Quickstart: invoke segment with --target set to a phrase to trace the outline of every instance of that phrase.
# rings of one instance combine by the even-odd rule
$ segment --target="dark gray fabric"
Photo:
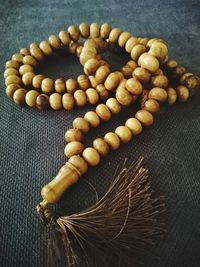
[[[81,181],[65,194],[62,204],[68,212],[75,212],[89,205],[94,199],[94,193],[83,180],[88,179],[96,188],[100,195],[105,192],[115,168],[127,156],[131,161],[137,159],[141,155],[145,155],[145,166],[150,169],[150,177],[153,187],[158,193],[166,196],[167,211],[166,215],[167,229],[167,235],[151,251],[150,255],[143,261],[144,266],[165,267],[183,266],[188,267],[196,267],[200,265],[200,211],[200,92],[185,104],[177,104],[172,107],[164,106],[156,117],[155,124],[133,140],[129,145],[124,145],[117,151],[110,154],[98,167],[91,169]],[[69,112],[65,111],[52,111],[42,112],[24,107],[18,107],[3,94],[5,89],[3,76],[1,73],[0,110],[0,202],[1,207],[0,222],[0,266],[5,267],[23,266],[31,267],[45,266],[46,260],[46,230],[38,219],[35,208],[40,200],[40,188],[54,176],[59,168],[66,161],[63,154],[64,142],[63,136],[65,132],[71,125],[74,118],[78,115],[84,114],[89,107]],[[158,1],[151,0],[121,1],[85,1],[51,1],[10,1],[1,1],[0,18],[0,67],[3,74],[5,62],[22,47],[27,47],[32,42],[38,42],[74,23],[78,24],[83,21],[90,23],[94,21],[101,23],[107,21],[116,26],[140,36],[160,37],[166,39],[169,45],[170,56],[176,58],[180,64],[196,74],[200,74],[200,67],[199,63],[200,55],[200,5],[198,0]],[[41,69],[43,73],[56,77],[61,75],[75,77],[81,72],[81,68],[73,57],[60,60],[56,59]],[[100,129],[94,130],[87,139],[91,142],[93,137],[100,136],[124,122],[133,112],[130,108],[114,118],[111,122],[102,124]],[[117,56],[112,58],[112,64],[117,61]]]

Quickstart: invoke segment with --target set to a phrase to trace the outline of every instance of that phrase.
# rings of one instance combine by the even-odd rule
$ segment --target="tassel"
[[[50,228],[50,238],[48,242],[48,266],[71,266],[76,267],[109,266],[113,265],[113,260],[117,264],[113,266],[120,266],[120,261],[124,260],[128,262],[129,257],[147,245],[152,245],[157,238],[163,236],[164,232],[163,224],[160,219],[160,214],[165,210],[164,206],[163,197],[153,198],[153,193],[148,180],[148,170],[142,167],[143,158],[140,158],[135,164],[133,163],[127,168],[126,159],[121,168],[117,170],[113,180],[108,190],[102,198],[89,208],[74,214],[63,216],[56,215],[54,212],[46,208],[38,210],[42,219]],[[121,266],[128,266],[124,264]]]

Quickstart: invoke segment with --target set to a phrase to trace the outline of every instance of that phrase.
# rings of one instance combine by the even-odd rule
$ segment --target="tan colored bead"
[[[17,53],[12,56],[12,60],[17,61],[20,65],[23,61],[23,55],[19,53]]]
[[[106,101],[106,105],[113,114],[117,114],[120,113],[121,109],[121,105],[119,103],[116,98],[110,98]]]
[[[40,48],[45,55],[49,56],[53,54],[53,52],[52,48],[48,42],[46,41],[42,41],[39,45]]]
[[[73,43],[75,42],[71,43],[70,44],[68,48],[69,52],[74,55],[76,54],[77,49],[79,45],[78,43]],[[81,51],[82,53],[82,50]]]
[[[129,105],[132,101],[132,96],[126,89],[121,87],[122,88],[117,88],[116,93],[116,98],[121,105],[125,106]]]
[[[37,96],[36,101],[36,106],[39,110],[43,110],[48,108],[49,106],[49,97],[45,94],[41,94]]]
[[[119,37],[118,42],[119,47],[124,47],[127,41],[132,35],[128,32],[122,32]]]
[[[110,91],[111,90],[117,89],[116,88],[118,85],[120,81],[119,79],[119,75],[115,72],[113,72],[109,74],[106,79],[104,84],[106,89]]]
[[[11,84],[19,84],[20,86],[21,82],[21,79],[16,75],[12,75],[8,76],[5,80],[5,85],[7,86]]]
[[[78,84],[76,80],[70,78],[70,80],[69,78],[66,82],[66,88],[67,92],[71,94],[75,92],[78,88]]]
[[[132,94],[136,95],[140,95],[141,94],[143,90],[143,86],[142,85],[137,78],[133,77],[135,78],[131,78],[126,81],[126,85],[125,85],[127,90]]]
[[[152,125],[153,123],[153,118],[152,114],[148,111],[144,110],[140,110],[135,114],[135,118],[139,120],[143,125],[148,126]]]
[[[77,118],[73,120],[73,126],[75,129],[79,129],[82,133],[86,133],[90,130],[90,126],[88,121],[84,118],[80,117],[77,117]]]
[[[80,173],[83,174],[87,172],[88,166],[85,160],[79,155],[75,155],[71,157],[70,157],[68,161],[70,163],[77,168]]]
[[[105,134],[104,139],[108,144],[111,149],[114,150],[118,149],[120,145],[120,140],[117,134],[112,132],[107,132],[109,133]]]
[[[33,48],[37,48],[38,47],[37,43],[31,43],[30,46],[31,50]]]
[[[152,88],[149,92],[148,96],[150,99],[154,99],[160,101],[158,102],[163,102],[167,99],[167,95],[166,91],[163,88],[156,87]]]
[[[104,83],[110,72],[110,68],[108,66],[104,65],[102,66],[101,66],[96,70],[95,77],[98,83]]]
[[[67,130],[65,134],[65,138],[66,142],[78,141],[82,141],[83,137],[83,135],[81,131],[77,129],[72,128],[72,129]]]
[[[94,24],[93,22],[90,26],[90,38],[98,38],[100,34],[100,28],[99,24],[98,24],[94,22]]]
[[[164,43],[155,41],[156,42],[153,42],[148,53],[154,56],[160,61],[162,62],[166,57],[168,55],[168,51],[167,47]]]
[[[18,89],[14,92],[13,97],[14,102],[18,105],[24,104],[25,100],[25,95],[26,97],[27,90],[23,89],[24,88],[20,88]]]
[[[80,57],[81,51],[82,53],[83,46],[82,45],[78,45],[76,49],[76,53],[77,57]]]
[[[55,90],[56,92],[61,94],[65,92],[66,90],[65,86],[65,82],[64,79],[60,78],[59,78],[55,80]]]
[[[151,38],[147,43],[147,47],[150,48],[154,42],[160,42],[165,43],[163,39],[157,38]]]
[[[59,37],[63,45],[64,43],[65,46],[69,46],[69,45],[71,41],[71,39],[68,32],[66,31],[62,31],[59,33]]]
[[[85,23],[81,23],[79,26],[79,31],[82,37],[84,38],[88,38],[90,34],[90,26],[89,25]]]
[[[50,45],[55,49],[59,49],[61,47],[61,43],[60,39],[56,36],[55,35],[51,35],[48,40],[49,40]]]
[[[122,67],[121,70],[121,71],[126,79],[128,79],[132,77],[132,74],[133,70],[130,66],[126,65]]]
[[[78,107],[82,107],[86,105],[87,101],[86,93],[82,90],[77,90],[76,92],[75,90],[74,96],[73,94],[75,102]]]
[[[145,45],[146,46],[149,40],[149,38],[141,38],[139,41],[139,43]]]
[[[159,103],[155,100],[153,99],[148,99],[144,104],[143,109],[149,111],[153,113],[156,112],[158,112],[160,107]]]
[[[86,94],[88,103],[94,105],[99,101],[99,95],[95,89],[91,88],[90,88],[86,90]]]
[[[175,103],[177,99],[177,94],[174,88],[167,88],[167,100],[169,105],[171,105]]]
[[[92,88],[96,88],[98,85],[97,79],[93,76],[90,75],[89,77],[90,83]]]
[[[66,110],[70,110],[74,108],[75,104],[75,103],[74,99],[72,95],[68,93],[65,93],[62,97],[62,104],[64,109]]]
[[[39,74],[37,75],[36,75],[33,77],[32,84],[34,88],[38,89],[42,88],[41,87],[42,82],[45,77],[43,75]]]
[[[19,64],[17,61],[11,60],[9,61],[7,61],[5,65],[6,70],[8,68],[13,68],[18,70],[20,65]]]
[[[85,75],[79,75],[77,79],[78,85],[80,88],[80,89],[85,90],[89,88],[90,86],[90,82],[87,76]]]
[[[142,131],[142,126],[140,122],[140,121],[135,118],[130,118],[126,121],[125,126],[126,126],[130,129],[133,134],[133,135],[137,135],[141,133]]]
[[[133,70],[138,67],[137,63],[133,60],[129,60],[126,64],[128,66],[132,68]]]
[[[31,90],[29,91],[28,91],[25,97],[25,101],[27,105],[31,107],[35,107],[36,105],[36,100],[39,94],[40,93],[35,90]]]
[[[138,39],[135,37],[133,36],[127,40],[125,46],[125,50],[129,53],[130,53],[135,45],[138,44]]]
[[[13,97],[14,92],[21,87],[20,86],[19,84],[11,84],[7,86],[6,89],[6,95],[9,97]]]
[[[177,67],[178,65],[176,61],[172,59],[171,59],[166,62],[166,66],[171,69]]]
[[[81,64],[84,65],[89,59],[96,58],[97,52],[89,50],[87,50],[83,47],[82,51],[81,52],[80,57],[79,59]]]
[[[87,75],[91,75],[95,74],[95,73],[99,66],[99,61],[96,59],[92,58],[87,61],[86,62],[84,65],[84,73]]]
[[[103,120],[106,121],[110,120],[111,116],[111,113],[107,106],[104,104],[99,104],[96,108],[96,112],[99,117]]]
[[[176,88],[176,89],[178,97],[181,102],[184,102],[188,100],[189,96],[189,92],[188,88],[182,85],[181,85]]]
[[[185,77],[184,81],[184,85],[189,89],[190,93],[196,92],[193,90],[195,90],[199,87],[200,83],[200,79],[199,77],[192,74],[193,75],[187,75],[187,77]]]
[[[134,46],[131,51],[131,58],[136,61],[137,61],[140,56],[141,55],[146,51],[146,47],[145,46],[141,44],[138,44]]]
[[[103,99],[107,99],[109,96],[109,92],[105,87],[103,84],[98,84],[100,85],[97,85],[96,89],[99,94],[100,98]]]
[[[95,149],[91,147],[86,147],[88,148],[85,148],[82,154],[83,157],[90,166],[95,166],[99,164],[100,160],[100,156],[96,149]]]
[[[22,81],[25,86],[31,86],[32,85],[32,81],[35,76],[36,75],[32,72],[26,72],[22,77]]]
[[[79,29],[76,27],[78,26],[72,25],[68,27],[68,30],[67,30],[72,40],[76,42],[77,40],[78,42],[79,36]]]
[[[186,69],[183,67],[179,66],[174,68],[173,67],[172,74],[172,79],[173,79],[178,81],[181,77],[182,75],[186,73]]]
[[[139,57],[138,62],[139,66],[140,66],[148,70],[152,73],[156,72],[159,68],[159,61],[154,56],[147,53],[144,53]]]
[[[4,78],[6,78],[11,75],[18,75],[18,70],[13,68],[7,68],[4,72]]]
[[[162,74],[153,76],[152,75],[151,82],[152,87],[157,87],[166,88],[168,84],[168,80],[166,76],[164,75],[160,75]]]
[[[72,156],[81,154],[84,149],[84,145],[81,142],[77,141],[73,141],[69,143],[65,146],[64,152],[66,156],[66,157],[70,158]]]
[[[119,136],[120,140],[124,143],[128,143],[131,139],[132,137],[132,133],[128,127],[124,126],[120,126],[115,129],[115,133]]]
[[[193,74],[191,73],[187,73],[183,74],[180,78],[180,82],[179,80],[180,84],[185,85],[185,82],[187,78],[193,76]]]
[[[100,119],[98,115],[93,111],[88,111],[84,116],[84,117],[89,123],[92,127],[98,127],[100,124]]]
[[[49,78],[44,78],[46,79],[43,79],[41,86],[41,90],[45,93],[49,94],[53,92],[54,90],[54,84],[53,80]]]
[[[44,55],[42,51],[39,47],[35,47],[37,48],[31,48],[30,50],[31,56],[33,56],[36,60],[40,61],[44,59]]]
[[[93,141],[93,146],[101,156],[106,156],[109,152],[109,147],[107,143],[104,139],[100,138],[98,138]]]
[[[21,54],[25,56],[28,55],[30,55],[30,53],[29,49],[26,48],[22,48],[20,51]]]
[[[26,65],[31,65],[32,67],[36,67],[37,63],[36,59],[31,56],[28,55],[28,56],[23,57],[23,64]]]
[[[110,32],[109,37],[110,38],[108,38],[110,43],[116,43],[117,42],[119,37],[121,33],[121,30],[118,28],[113,28]]]
[[[111,28],[110,24],[106,23],[104,23],[103,25],[102,23],[100,30],[100,34],[101,38],[105,39],[108,38],[111,30]]]
[[[50,105],[52,109],[57,110],[58,110],[62,108],[62,96],[58,93],[54,93],[50,95],[49,100]]]
[[[149,72],[145,68],[137,67],[133,72],[132,74],[134,78],[135,77],[140,81],[143,83],[145,83],[149,82],[151,76]]]
[[[34,70],[32,66],[30,65],[26,65],[28,64],[24,65],[21,65],[19,69],[19,73],[22,75],[23,75],[28,72],[33,72]]]

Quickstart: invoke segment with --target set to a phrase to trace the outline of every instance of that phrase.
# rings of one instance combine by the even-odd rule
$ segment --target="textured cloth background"
[[[83,21],[90,23],[94,21],[101,23],[107,21],[115,26],[139,36],[158,37],[166,39],[168,43],[171,57],[175,59],[188,70],[200,75],[200,4],[199,0],[157,1],[151,0],[121,1],[94,1],[90,0],[78,1],[54,1],[50,0],[36,1],[0,1],[0,64],[1,72],[0,87],[0,212],[0,267],[35,267],[46,266],[46,230],[37,217],[35,207],[41,199],[40,194],[41,187],[51,179],[66,160],[63,151],[65,142],[63,137],[66,130],[71,127],[72,121],[76,116],[84,114],[90,107],[69,112],[65,111],[50,111],[40,112],[36,110],[17,106],[5,96],[5,89],[3,75],[5,62],[22,47],[27,47],[32,42],[37,42],[47,39],[49,35],[57,33],[71,24],[78,24]],[[79,183],[66,193],[61,203],[65,207],[67,212],[75,212],[89,205],[94,199],[94,193],[83,180],[89,180],[97,189],[101,196],[105,191],[116,167],[127,156],[131,161],[137,159],[141,155],[145,155],[145,166],[150,169],[150,177],[153,187],[158,193],[166,196],[167,211],[166,215],[167,229],[167,235],[151,251],[150,255],[143,260],[143,265],[158,267],[162,266],[171,267],[179,266],[190,267],[200,266],[200,143],[200,91],[197,95],[184,104],[179,103],[172,107],[164,106],[156,117],[154,125],[132,140],[129,145],[124,145],[117,151],[108,155],[97,168],[91,169]],[[81,72],[81,67],[73,57],[50,60],[41,68],[41,72],[54,78],[62,75],[66,77],[76,77]],[[130,108],[109,122],[101,125],[100,130],[94,130],[88,137],[89,142],[96,136],[100,136],[124,122],[134,112]],[[125,59],[112,56],[112,64],[117,68],[124,63]]]

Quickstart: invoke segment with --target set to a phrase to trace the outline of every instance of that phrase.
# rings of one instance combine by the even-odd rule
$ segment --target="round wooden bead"
[[[22,81],[25,86],[31,86],[32,85],[32,81],[35,76],[36,75],[32,72],[26,72],[22,77]]]
[[[146,46],[149,40],[149,38],[140,38],[139,43],[145,45]]]
[[[121,70],[121,71],[126,79],[133,77],[132,76],[132,74],[133,70],[130,66],[126,65],[122,67]]]
[[[110,98],[106,101],[106,105],[113,114],[117,114],[120,113],[121,109],[121,105],[119,103],[116,98]]]
[[[104,104],[99,104],[96,108],[96,112],[99,117],[103,120],[106,121],[110,120],[111,116],[111,113],[107,106]]]
[[[54,90],[54,84],[53,80],[49,78],[45,78],[45,80],[44,78],[41,84],[41,90],[45,93],[49,94],[53,92]]]
[[[177,99],[177,94],[174,88],[167,88],[167,100],[169,105],[171,105],[175,103]]]
[[[58,93],[54,93],[50,95],[49,100],[50,105],[52,109],[57,110],[58,110],[62,108],[62,96]]]
[[[189,92],[188,88],[182,85],[181,85],[176,88],[176,89],[178,97],[181,102],[184,102],[188,100],[189,96]]]
[[[150,49],[153,43],[156,42],[160,42],[165,43],[164,40],[163,40],[159,38],[152,38],[147,42],[147,46],[146,44],[147,48],[149,48]]]
[[[137,67],[138,68],[134,68],[136,69],[134,70],[132,75],[134,76],[132,77],[135,77],[140,81],[143,83],[145,83],[149,82],[151,76],[149,72],[145,68]]]
[[[75,102],[78,107],[82,107],[86,105],[87,101],[86,93],[82,90],[77,90],[76,92],[75,90],[74,96],[73,94]]]
[[[69,46],[69,45],[71,41],[71,39],[68,32],[64,31],[62,31],[59,33],[59,37],[63,45],[64,43],[65,46]]]
[[[96,88],[98,85],[98,83],[95,77],[91,75],[89,77],[90,83],[92,88]]]
[[[109,152],[109,147],[107,143],[104,139],[100,138],[98,138],[93,141],[93,146],[101,156],[106,156]]]
[[[109,92],[105,87],[103,84],[99,84],[98,86],[97,84],[96,90],[98,93],[101,99],[107,99],[109,96]]]
[[[79,26],[79,30],[80,34],[83,38],[88,38],[90,34],[90,26],[89,25],[85,23],[81,23]]]
[[[75,155],[71,157],[70,157],[68,161],[70,163],[75,167],[76,167],[81,174],[83,174],[87,172],[88,166],[85,160],[79,155]]]
[[[126,81],[126,85],[125,85],[127,90],[131,93],[135,95],[139,95],[141,94],[143,90],[143,86],[142,85],[137,79],[138,78],[133,77],[135,78],[131,78]]]
[[[119,47],[124,47],[127,41],[132,35],[128,32],[122,32],[119,37],[118,42]]]
[[[55,49],[59,49],[61,47],[61,43],[60,39],[56,36],[55,35],[51,35],[48,40],[49,40],[50,45]]]
[[[179,81],[181,85],[185,85],[185,82],[187,78],[193,76],[193,74],[191,73],[186,73],[181,76]]]
[[[93,51],[86,49],[83,47],[83,48],[80,55],[79,59],[81,64],[84,65],[88,60],[92,58],[96,58],[97,52],[95,51]]]
[[[36,75],[35,75],[32,80],[32,84],[34,88],[39,89],[41,88],[41,85],[44,78],[44,76],[40,74]]]
[[[55,85],[55,90],[56,92],[61,94],[65,92],[66,90],[65,86],[65,82],[64,79],[60,78],[59,78],[55,80],[55,84],[54,87]]]
[[[143,53],[139,58],[138,60],[138,64],[142,67],[148,70],[153,73],[157,71],[159,68],[159,62],[155,56],[154,58],[154,56],[147,53]]]
[[[75,103],[74,99],[72,95],[68,93],[65,93],[62,97],[62,104],[64,109],[66,110],[70,110],[74,108],[75,104]]]
[[[154,41],[156,42],[153,42],[148,53],[156,57],[156,58],[162,62],[166,57],[168,54],[168,50],[166,45],[162,42]]]
[[[128,143],[131,139],[132,137],[132,133],[128,127],[124,126],[120,126],[115,129],[115,133],[119,136],[120,140],[124,143]]]
[[[49,106],[49,98],[48,96],[44,94],[41,94],[37,96],[36,101],[36,106],[39,110],[43,110],[48,108]]]
[[[7,68],[4,72],[4,78],[6,78],[11,75],[18,75],[18,70],[13,68]]]
[[[69,159],[72,156],[81,154],[84,149],[84,145],[81,142],[77,141],[73,141],[69,143],[65,146],[64,152],[65,154]]]
[[[87,60],[84,65],[84,73],[87,75],[91,75],[95,74],[95,73],[99,66],[99,61],[97,59],[93,58],[92,58],[88,60]]]
[[[178,81],[181,77],[182,75],[186,73],[186,69],[183,67],[179,66],[177,67],[176,67],[172,69],[172,73],[171,77],[173,80],[177,80]]]
[[[125,50],[129,53],[130,53],[135,45],[138,44],[138,39],[135,37],[133,36],[128,39],[127,40],[125,44]]]
[[[98,115],[93,111],[88,111],[84,116],[84,117],[89,123],[92,127],[98,127],[100,123],[100,119]]]
[[[44,59],[44,55],[42,51],[39,47],[35,47],[37,48],[31,48],[30,50],[31,56],[33,56],[36,60],[40,61]]]
[[[178,66],[177,62],[175,60],[171,59],[166,62],[166,66],[170,69],[172,69]]]
[[[31,65],[32,67],[36,67],[37,63],[37,62],[35,58],[29,55],[28,55],[24,57],[23,58],[23,64],[26,65]]]
[[[99,100],[99,95],[95,89],[91,88],[87,89],[85,93],[86,93],[86,95],[88,103],[93,105],[97,103]]]
[[[104,139],[108,144],[111,149],[114,150],[118,149],[120,145],[120,140],[117,134],[112,132],[107,132],[109,133],[105,134]]]
[[[24,88],[20,88],[18,89],[14,92],[13,97],[14,102],[18,105],[24,104],[25,100],[25,95],[26,97],[27,90],[23,89]]]
[[[38,46],[37,43],[33,42],[35,43],[31,43],[30,45],[30,49],[35,48],[39,47]]]
[[[85,148],[82,154],[83,157],[90,166],[95,166],[99,164],[100,160],[100,156],[96,149],[95,149],[91,147],[86,147],[88,148]]]
[[[135,118],[138,119],[143,125],[148,126],[149,126],[153,124],[153,118],[152,114],[148,111],[144,110],[140,110],[136,113]]]
[[[72,40],[76,42],[77,40],[78,42],[79,36],[79,29],[76,27],[78,26],[72,25],[68,27],[68,30],[67,30]]]
[[[104,83],[104,82],[109,74],[110,72],[110,68],[108,66],[104,65],[99,67],[98,67],[97,71],[96,69],[95,77],[98,83]]]
[[[12,56],[12,60],[13,60],[19,63],[20,65],[23,61],[23,55],[19,53],[17,53]]]
[[[42,41],[39,45],[40,48],[45,55],[49,56],[53,54],[53,52],[52,48],[48,42],[46,41]]]
[[[94,22],[94,24],[93,22],[90,26],[90,36],[91,38],[95,38],[99,37],[100,33],[100,28],[99,24],[98,24]]]
[[[159,102],[163,102],[167,99],[167,95],[166,91],[163,88],[155,87],[153,88],[149,91],[148,97],[152,99],[158,100]]]
[[[103,25],[102,23],[100,30],[100,34],[101,38],[105,39],[109,37],[109,34],[111,30],[111,28],[110,24],[106,23],[104,23]]]
[[[19,73],[22,75],[23,75],[28,72],[33,72],[34,70],[32,66],[30,65],[26,65],[28,64],[24,65],[21,65],[19,69]]]
[[[146,51],[146,47],[145,46],[141,44],[138,44],[134,46],[131,51],[131,58],[136,61],[140,56],[141,55]]]
[[[83,133],[87,133],[90,129],[90,127],[89,123],[86,119],[81,117],[77,117],[77,118],[73,120],[73,128],[78,129]]]
[[[30,55],[30,53],[29,49],[25,48],[21,48],[23,49],[20,49],[20,53],[25,56],[28,55]]]
[[[75,43],[74,42],[70,43],[70,44],[68,48],[69,52],[74,55],[78,54],[77,53],[77,49],[79,45],[77,44],[79,43]],[[82,53],[82,50],[81,51]]]
[[[168,84],[168,80],[166,76],[164,75],[160,75],[162,74],[153,76],[152,75],[151,82],[152,87],[157,87],[166,88]]]
[[[77,79],[78,85],[80,89],[85,90],[89,88],[90,86],[90,82],[87,76],[85,75],[79,75]]]
[[[148,99],[144,104],[143,109],[144,109],[153,113],[156,112],[158,112],[160,107],[159,103],[155,100],[153,99]]]
[[[29,91],[28,91],[25,97],[25,101],[27,105],[31,107],[35,107],[36,105],[36,100],[39,94],[40,93],[35,90],[31,90]]]
[[[112,73],[110,73],[107,77],[104,84],[106,89],[110,91],[111,90],[117,89],[116,88],[118,85],[120,81],[118,73],[114,72]]]
[[[11,84],[19,84],[20,86],[21,82],[21,79],[16,75],[12,75],[8,76],[5,80],[5,85],[7,86]]]
[[[126,126],[130,129],[133,134],[133,135],[137,135],[141,133],[142,131],[142,126],[140,122],[140,121],[135,118],[130,118],[126,121],[125,126]]]
[[[132,101],[133,100],[132,96],[126,89],[121,87],[122,88],[117,88],[116,93],[116,98],[121,105],[125,106],[129,105]]]
[[[9,61],[7,61],[5,65],[6,70],[8,68],[14,68],[18,70],[20,65],[17,61],[11,60]]]
[[[118,28],[113,28],[110,32],[109,37],[110,38],[108,38],[110,43],[116,43],[117,42],[121,32],[122,31]]]
[[[69,78],[66,82],[66,86],[67,92],[71,94],[75,92],[78,88],[78,84],[76,80],[70,78],[70,80]]]
[[[72,129],[67,130],[65,134],[65,138],[66,142],[78,141],[82,141],[83,137],[83,135],[81,131],[77,129],[72,128]]]
[[[6,95],[9,97],[13,97],[14,92],[21,87],[20,86],[19,84],[11,84],[7,86],[6,89]]]
[[[180,79],[180,82],[183,81],[182,83],[189,89],[190,93],[199,87],[200,83],[200,79],[199,77],[192,74],[193,75],[187,75],[187,77],[185,73],[183,76],[185,75],[185,77],[184,78],[180,77],[183,79]]]

